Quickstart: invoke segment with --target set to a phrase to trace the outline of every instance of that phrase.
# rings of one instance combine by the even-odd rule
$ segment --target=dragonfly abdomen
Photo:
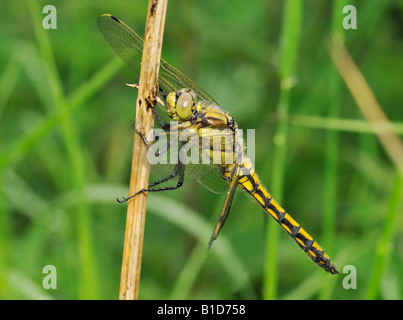
[[[338,272],[335,266],[331,263],[330,258],[311,236],[276,202],[262,185],[257,176],[252,165],[248,160],[242,165],[240,178],[237,185],[246,190],[252,197],[256,199],[266,212],[270,214],[286,231],[297,243],[300,247],[316,264],[332,274],[337,274]]]

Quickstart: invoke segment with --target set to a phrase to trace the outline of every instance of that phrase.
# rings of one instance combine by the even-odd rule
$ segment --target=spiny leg
[[[165,90],[160,87],[159,86],[159,90],[162,95],[164,99],[165,101],[168,94],[165,92]]]
[[[131,125],[132,129],[141,137],[148,149],[149,147],[150,149],[150,145],[148,141],[144,135],[144,134],[140,132],[140,131],[135,128],[135,124],[134,121]]]
[[[133,195],[128,197],[123,197],[122,200],[117,199],[118,202],[121,203],[125,202],[133,198],[139,194],[145,192],[158,192],[162,191],[175,190],[182,187],[184,179],[185,167],[179,160],[175,168],[171,175],[167,177],[152,183],[146,188],[141,190],[137,192]],[[163,130],[168,134],[170,133],[170,124],[164,123],[155,108],[152,106],[148,100],[146,100],[147,104],[147,107],[151,109],[160,125]],[[166,187],[162,188],[152,189],[151,188],[162,183],[170,180],[176,177],[176,176],[180,176],[176,186]],[[143,133],[136,129],[134,121],[131,125],[132,129],[138,134],[139,134],[146,146],[150,148],[150,144],[146,138]],[[164,105],[163,101],[157,96],[155,98],[158,103]],[[160,88],[161,93],[165,99],[167,95],[164,90]],[[126,84],[129,86],[138,89],[138,84]],[[165,151],[169,148],[168,144],[164,151]],[[162,152],[158,152],[159,155]]]
[[[158,113],[154,107],[149,106],[154,114],[155,116],[155,117],[159,123],[159,124],[164,131],[170,130],[169,129],[170,125],[168,123],[164,123]]]
[[[134,123],[132,123],[131,128],[138,134],[139,134],[148,149],[152,148],[152,143],[149,142],[143,133],[136,129]],[[170,147],[175,141],[170,139],[166,145],[163,148],[157,149],[159,151],[153,150],[156,156],[160,156],[164,154]],[[167,130],[169,131],[164,131],[164,133],[166,136],[170,136],[171,132],[171,131]],[[155,139],[155,138],[159,138],[159,135],[155,135],[157,136],[154,136],[154,141]]]
[[[122,201],[117,198],[118,203],[123,203],[137,196],[138,194],[146,192],[158,192],[171,190],[175,190],[183,186],[184,176],[185,167],[182,163],[178,163],[175,168],[171,175],[167,177],[152,183],[146,188],[141,190],[137,192],[133,195],[128,197],[123,197]],[[177,186],[163,187],[165,188],[150,189],[153,187],[162,183],[170,180],[176,178],[174,177],[179,176],[179,179],[176,185]]]

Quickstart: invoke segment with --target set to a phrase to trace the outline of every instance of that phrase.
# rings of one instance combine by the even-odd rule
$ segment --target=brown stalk
[[[136,129],[145,134],[152,130],[154,125],[154,118],[153,113],[148,106],[155,107],[156,102],[155,98],[158,97],[158,78],[166,10],[167,6],[167,0],[150,0],[148,10],[140,76],[138,96],[136,107],[136,120],[135,125]],[[145,222],[147,193],[142,193],[128,201],[127,215],[120,286],[119,300],[138,300],[141,264]],[[148,186],[150,166],[147,160],[147,147],[139,135],[135,133],[134,138],[129,195],[133,195],[138,191]]]
[[[371,89],[365,79],[347,50],[339,39],[335,38],[329,47],[330,54],[339,72],[350,91],[360,109],[367,121],[371,124],[387,154],[400,172],[403,172],[403,145],[402,141],[397,134],[393,126],[381,107]]]

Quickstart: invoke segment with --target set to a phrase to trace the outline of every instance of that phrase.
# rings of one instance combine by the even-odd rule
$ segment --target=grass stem
[[[91,217],[86,200],[84,192],[86,181],[86,171],[82,152],[79,143],[78,136],[65,96],[62,84],[61,78],[58,72],[50,40],[47,32],[42,26],[40,15],[41,10],[38,1],[29,1],[29,7],[32,18],[37,41],[45,67],[50,86],[50,94],[52,98],[56,113],[60,114],[61,122],[61,127],[68,158],[70,162],[72,182],[73,187],[76,194],[77,204],[77,208],[74,215],[76,225],[79,262],[80,267],[78,268],[79,286],[78,297],[81,299],[97,299],[100,293],[99,286],[99,280],[95,260],[95,254],[92,242],[91,225]]]
[[[302,13],[303,3],[299,0],[287,0],[284,7],[281,40],[280,64],[279,68],[281,88],[280,99],[277,110],[280,119],[286,119],[289,107],[290,93],[293,86],[293,78],[295,73],[298,51],[302,18]],[[266,233],[266,247],[264,269],[263,299],[276,299],[278,288],[278,248],[279,226],[274,223],[269,223]],[[285,166],[288,126],[286,121],[282,120],[278,125],[274,140],[275,145],[274,150],[274,158],[272,182],[271,187],[272,193],[276,200],[281,203],[283,190],[283,183],[285,172]]]
[[[325,157],[325,161],[323,199],[323,221],[322,225],[323,235],[323,246],[330,255],[333,251],[333,247],[336,224],[337,192],[337,171],[339,148],[339,133],[336,131],[328,131],[326,134]],[[334,67],[330,70],[329,79],[329,101],[328,116],[332,118],[336,118],[340,115],[341,95],[341,78]],[[331,29],[331,37],[337,36],[343,40],[342,16],[343,8],[346,4],[346,0],[336,0],[333,5],[333,13]],[[329,299],[333,286],[330,284],[336,281],[325,274],[322,276],[324,281],[321,288],[320,299]]]
[[[167,4],[167,0],[149,0],[145,37],[140,76],[138,97],[136,107],[136,119],[135,126],[141,132],[146,133],[153,129],[154,121],[153,112],[146,107],[150,103],[151,107],[155,107],[156,102],[154,98],[158,96],[158,76],[160,61],[164,26]],[[138,300],[143,241],[145,224],[146,206],[147,193],[143,193],[128,201],[125,237],[123,255],[119,300]],[[129,195],[135,194],[138,191],[148,186],[150,166],[146,156],[147,152],[147,148],[144,142],[138,134],[134,134],[134,140]]]
[[[376,134],[380,143],[383,147],[386,153],[397,169],[397,176],[383,227],[383,234],[376,253],[374,270],[370,280],[366,298],[373,299],[377,298],[379,285],[385,270],[386,263],[391,252],[390,248],[395,234],[395,228],[399,204],[401,199],[402,178],[403,170],[403,143],[399,136],[398,136],[367,82],[342,42],[337,39],[335,39],[329,48],[331,56],[337,68],[345,82],[363,115],[370,124],[375,127],[381,123],[384,127],[384,131]]]

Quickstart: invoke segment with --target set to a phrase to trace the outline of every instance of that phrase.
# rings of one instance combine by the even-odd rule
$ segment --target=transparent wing
[[[196,181],[212,192],[217,193],[222,193],[227,191],[229,185],[228,181],[224,180],[221,174],[222,168],[221,166],[213,164],[202,164],[201,154],[197,163],[190,163],[186,164],[185,169],[184,180],[185,182]],[[163,178],[170,176],[175,169],[175,163],[179,162],[176,147],[171,145],[166,148],[157,148],[156,144],[150,146],[150,153],[154,155],[159,151],[158,162],[151,167],[152,172]],[[181,145],[178,148],[180,149]]]
[[[221,167],[214,165],[202,165],[204,164],[195,165],[191,164],[186,166],[185,179],[191,180],[195,180],[212,192],[217,193],[222,193],[228,191],[229,184],[227,180],[224,180],[220,173]]]
[[[99,17],[98,22],[99,29],[116,54],[118,56],[123,60],[136,76],[139,76],[140,72],[140,66],[142,57],[143,45],[143,40],[122,21],[108,14],[104,14]],[[161,88],[167,93],[184,88],[189,88],[193,90],[199,99],[208,101],[218,105],[218,104],[212,97],[186,76],[163,60],[161,59],[160,67],[159,82]]]
[[[99,29],[108,43],[116,54],[129,68],[139,78],[143,47],[143,40],[123,22],[112,15],[104,14],[99,17],[98,22]],[[167,93],[184,88],[188,88],[192,89],[200,100],[205,100],[215,105],[219,105],[213,98],[190,79],[162,59],[160,65],[159,84],[162,89]],[[220,174],[220,167],[215,165],[193,164],[187,164],[185,170],[185,181],[197,181],[212,192],[220,193],[225,192],[228,188],[228,183],[224,180]],[[157,164],[152,166],[152,171],[162,177],[167,177],[173,172],[175,165],[169,164]],[[167,148],[166,152],[168,157],[171,149]]]

